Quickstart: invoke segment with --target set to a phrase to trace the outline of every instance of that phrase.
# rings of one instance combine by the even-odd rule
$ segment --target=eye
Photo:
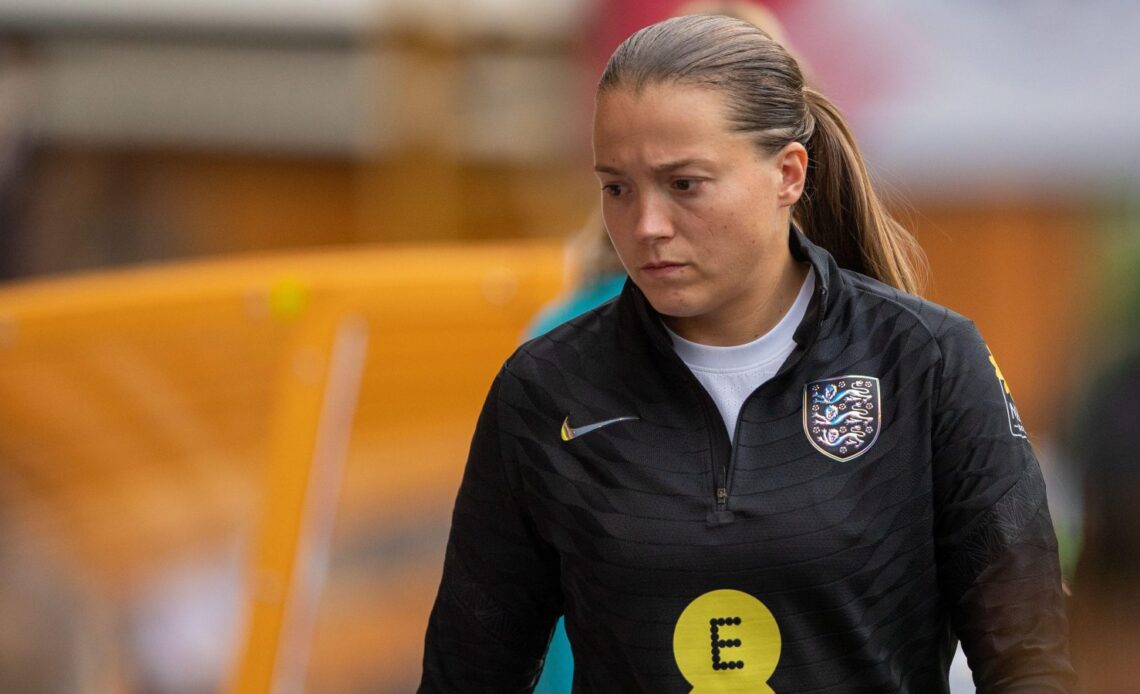
[[[602,192],[611,197],[619,197],[622,192],[621,184],[613,183],[602,185]]]
[[[674,190],[681,192],[692,192],[696,190],[700,183],[698,179],[680,178],[672,181],[671,184]]]

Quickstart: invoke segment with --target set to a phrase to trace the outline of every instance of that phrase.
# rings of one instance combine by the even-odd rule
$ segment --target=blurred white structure
[[[410,33],[449,45],[485,41],[506,45],[473,51],[461,75],[444,76],[457,81],[459,102],[445,105],[462,124],[452,136],[456,149],[476,158],[519,160],[555,156],[586,143],[567,142],[564,130],[548,126],[574,107],[574,66],[569,51],[511,50],[520,46],[567,45],[576,31],[584,6],[580,0],[522,3],[511,0],[338,0],[318,4],[296,0],[111,0],[8,0],[0,5],[0,29],[32,37],[41,66],[42,90],[39,130],[49,140],[81,144],[181,146],[356,156],[380,154],[416,137],[424,115],[407,113],[407,75],[416,74],[405,47],[391,45],[393,36]]]
[[[878,0],[854,3],[837,0],[811,0],[787,4],[788,32],[820,74],[827,91],[838,91],[869,158],[885,177],[923,192],[993,196],[1042,189],[1066,196],[1134,188],[1140,181],[1140,92],[1135,87],[1140,68],[1140,4],[1126,0],[1080,3],[1061,0],[992,3],[978,0],[951,3],[905,0]],[[846,64],[836,64],[836,52]]]
[[[405,32],[479,46],[461,77],[461,101],[449,105],[462,122],[454,136],[458,151],[475,158],[523,161],[582,149],[586,142],[566,142],[557,119],[577,105],[572,54],[533,47],[571,42],[592,0],[334,0],[318,4],[296,0],[6,0],[0,7],[0,26],[40,36],[45,69],[44,133],[51,139],[215,146],[353,155],[384,152],[412,136],[418,117],[402,117],[401,76],[410,73],[405,54],[385,46],[384,38]],[[1132,87],[1140,70],[1140,5],[1126,0],[942,3],[931,0],[800,0],[776,5],[789,33],[827,90],[848,113],[877,172],[918,192],[978,196],[1045,188],[1063,195],[1135,187],[1140,177],[1140,92]]]

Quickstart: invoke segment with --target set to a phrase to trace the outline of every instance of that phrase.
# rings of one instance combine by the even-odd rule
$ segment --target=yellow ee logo
[[[683,676],[693,687],[692,694],[751,693],[775,694],[766,682],[775,671],[781,653],[781,638],[776,620],[764,604],[754,597],[741,591],[722,589],[701,595],[689,604],[681,614],[675,627],[673,640],[674,656]]]

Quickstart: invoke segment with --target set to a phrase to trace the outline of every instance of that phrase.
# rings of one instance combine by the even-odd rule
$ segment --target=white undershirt
[[[794,334],[806,313],[814,288],[814,271],[810,269],[792,306],[776,325],[768,332],[755,340],[744,344],[731,346],[713,346],[696,343],[682,338],[666,327],[673,342],[674,350],[708,392],[722,415],[731,441],[734,437],[739,411],[745,399],[774,375],[795,347]]]

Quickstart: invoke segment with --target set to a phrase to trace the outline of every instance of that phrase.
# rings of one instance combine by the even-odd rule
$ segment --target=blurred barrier
[[[245,627],[216,637],[244,655],[232,662],[235,692],[405,688],[417,670],[422,631],[434,592],[452,502],[475,417],[494,372],[516,345],[529,318],[561,287],[562,255],[557,242],[410,246],[185,264],[28,283],[0,290],[0,497],[13,532],[32,532],[64,554],[74,576],[121,621],[130,613],[133,596],[163,571],[238,537],[250,538]],[[141,689],[130,643],[106,649],[118,662],[103,662],[82,678]]]

